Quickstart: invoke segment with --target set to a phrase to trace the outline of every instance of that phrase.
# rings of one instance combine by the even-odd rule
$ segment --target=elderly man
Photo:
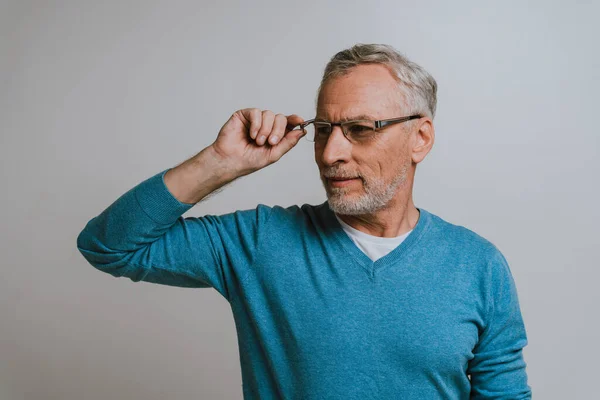
[[[237,329],[244,399],[529,399],[531,395],[522,349],[528,343],[515,285],[506,259],[494,244],[465,227],[453,224],[412,203],[412,190],[416,166],[433,147],[437,83],[423,68],[405,58],[391,46],[358,44],[335,55],[328,63],[319,89],[315,119],[306,121],[296,115],[275,114],[269,110],[245,109],[233,113],[212,144],[184,163],[156,174],[125,193],[98,216],[90,220],[77,239],[78,249],[93,266],[116,277],[183,287],[213,287],[230,303]],[[255,208],[217,216],[181,217],[187,210],[231,181],[272,164],[294,147],[303,136],[314,142],[315,158],[328,199],[323,204],[282,207],[260,204]]]

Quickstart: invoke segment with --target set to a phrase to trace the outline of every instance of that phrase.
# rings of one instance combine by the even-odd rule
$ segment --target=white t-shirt
[[[356,245],[370,258],[374,261],[386,255],[400,245],[412,231],[411,230],[399,236],[391,238],[379,237],[365,233],[354,228],[347,224],[334,214],[344,230]]]

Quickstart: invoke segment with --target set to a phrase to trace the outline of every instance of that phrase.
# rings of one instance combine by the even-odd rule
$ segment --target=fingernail
[[[272,136],[271,142],[272,144],[276,144],[278,142],[279,138],[276,136]]]
[[[263,135],[262,135],[258,137],[257,142],[260,143],[264,141],[265,140],[265,136]]]

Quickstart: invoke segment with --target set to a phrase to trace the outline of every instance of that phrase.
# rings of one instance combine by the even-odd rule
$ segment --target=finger
[[[281,114],[277,114],[274,121],[273,128],[267,141],[272,145],[277,144],[282,137],[286,134],[286,128],[288,125],[288,120],[285,115]]]
[[[261,146],[265,143],[272,130],[275,117],[275,115],[272,111],[268,110],[264,110],[262,113],[262,121],[261,126],[258,132],[258,136],[256,139],[256,143]]]
[[[303,118],[295,114],[287,116],[288,123],[286,129],[285,136],[289,136],[292,135],[294,139],[299,139],[307,133],[298,126],[305,121]]]
[[[287,133],[280,141],[277,145],[273,147],[272,152],[275,158],[275,160],[279,160],[282,156],[293,148],[305,134],[304,130],[296,129]]]
[[[256,108],[249,108],[241,110],[242,114],[247,121],[250,121],[249,134],[252,139],[255,139],[260,128],[262,123],[262,114],[260,109]]]
[[[292,115],[287,116],[288,125],[290,128],[290,129],[297,126],[303,122],[304,122],[304,119],[301,117],[295,114],[290,114]]]

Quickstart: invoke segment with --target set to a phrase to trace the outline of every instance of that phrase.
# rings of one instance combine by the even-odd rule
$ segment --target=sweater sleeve
[[[488,306],[487,322],[473,351],[474,357],[469,364],[467,373],[471,375],[471,393],[470,398],[475,400],[484,399],[531,399],[531,389],[527,383],[526,364],[521,350],[528,344],[526,332],[520,309],[516,286],[506,259],[494,245],[494,252],[488,263],[490,280],[490,289],[487,301]]]
[[[229,301],[229,286],[242,277],[252,264],[258,247],[260,234],[272,209],[260,203],[256,208],[217,216],[211,215],[185,218],[181,215],[191,208],[194,204],[183,203],[173,196],[163,181],[167,169],[142,182],[121,196],[100,214],[90,220],[77,237],[77,249],[92,266],[115,277],[128,277],[134,282],[142,281],[173,286],[202,288],[213,287]]]

